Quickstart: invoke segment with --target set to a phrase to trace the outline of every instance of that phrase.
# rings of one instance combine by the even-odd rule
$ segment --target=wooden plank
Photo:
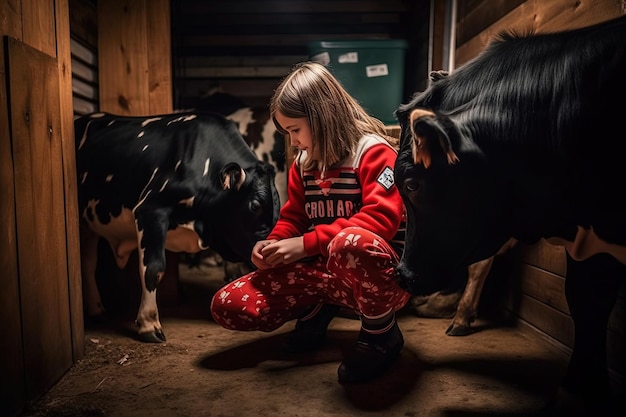
[[[146,115],[150,113],[148,75],[150,71],[147,47],[147,25],[146,21],[147,11],[146,0],[121,0],[115,1],[98,2],[98,50],[100,98],[100,110],[122,115]]]
[[[235,55],[215,56],[194,56],[181,58],[181,62],[177,63],[181,68],[196,68],[211,67],[215,66],[222,67],[228,66],[232,67],[259,66],[273,66],[278,67],[287,66],[291,66],[298,62],[309,60],[309,54],[302,55],[284,55],[260,56],[251,55],[239,56]]]
[[[550,307],[535,299],[524,294],[520,294],[516,302],[517,304],[512,312],[523,320],[562,343],[569,347],[573,347],[574,333],[573,323],[571,317]]]
[[[359,30],[358,26],[388,26],[401,24],[404,12],[359,12],[351,11],[341,13],[315,13],[295,12],[287,14],[266,13],[266,11],[241,13],[213,13],[209,15],[203,14],[185,13],[177,14],[172,24],[178,33],[189,35],[201,33],[228,34],[241,30],[245,33],[257,32],[262,33],[268,30],[271,34],[278,30],[295,30],[298,26],[310,29],[326,31],[340,31],[332,28],[342,27],[344,31],[348,32],[354,29]]]
[[[564,289],[565,285],[565,280],[563,277],[538,268],[534,266],[523,263],[519,265],[518,274],[518,290],[527,295],[565,314],[570,315],[569,308],[566,301]]]
[[[458,2],[456,36],[456,41],[457,45],[463,44],[483,31],[484,28],[493,24],[512,10],[527,0],[480,0],[471,2],[464,1]]]
[[[230,47],[239,45],[254,46],[267,46],[271,47],[288,46],[294,46],[306,49],[306,45],[312,41],[316,41],[329,40],[333,41],[342,40],[357,40],[364,39],[364,34],[369,39],[392,39],[400,37],[405,32],[399,31],[394,38],[393,33],[385,32],[376,32],[369,31],[361,33],[312,33],[292,34],[288,36],[281,34],[227,35],[220,35],[192,36],[186,37],[183,44],[185,48],[198,47],[209,48],[209,52],[214,44],[223,47]],[[207,53],[204,55],[212,55],[212,53]],[[222,55],[229,55],[225,53]]]
[[[72,180],[77,178],[73,118],[73,105],[71,51],[70,37],[69,4],[68,0],[55,0],[55,17],[58,79],[59,85],[59,97],[60,129],[63,175],[63,180],[65,207],[65,228],[67,260],[67,283],[69,290],[69,303],[71,323],[71,335],[73,363],[84,357],[84,325],[79,230],[78,198],[77,182]]]
[[[287,14],[296,13],[349,13],[357,10],[370,13],[401,12],[406,11],[406,6],[402,0],[388,0],[384,1],[370,0],[343,0],[325,1],[295,0],[266,0],[261,2],[254,0],[247,1],[191,2],[186,3],[180,2],[176,5],[178,13],[197,15],[208,15],[218,13],[229,13],[236,14],[259,13]]]
[[[21,11],[22,13],[21,0],[4,0],[0,2],[0,16],[3,16],[0,20],[0,34],[10,36],[17,39],[22,39],[22,18]]]
[[[18,239],[18,258],[26,388],[26,399],[30,400],[37,397],[49,389],[72,365],[71,325],[67,259],[66,220],[63,179],[62,128],[60,114],[59,71],[55,59],[14,39],[8,40],[11,135],[14,162],[15,186],[16,227]]]
[[[70,27],[72,36],[82,40],[87,45],[92,48],[97,48],[97,23],[98,25],[96,2],[95,0],[69,0],[69,7]],[[72,50],[74,50],[74,46],[72,46]]]
[[[150,7],[146,8],[147,16],[147,29],[146,43],[143,49],[148,52],[148,68],[150,68],[148,75],[149,111],[152,114],[156,114],[171,113],[173,109],[172,90],[173,92],[172,79],[171,32],[170,0],[150,0]],[[153,45],[158,45],[158,47],[153,47]]]
[[[56,46],[55,37],[50,35],[55,33],[55,10],[53,1],[29,0],[21,0],[22,18],[23,42],[53,57],[56,57]]]
[[[86,82],[92,85],[97,85],[97,77],[98,77],[96,68],[92,66],[84,64],[83,62],[72,57],[71,62],[73,76],[78,78],[84,83]]]
[[[9,110],[7,106],[7,84],[6,62],[4,53],[6,41],[5,37],[0,53],[0,197],[0,237],[0,250],[2,254],[0,260],[0,311],[3,327],[2,355],[0,355],[0,403],[0,415],[5,416],[17,415],[25,402],[25,388],[20,301],[17,246],[16,225],[14,169],[9,127]],[[4,13],[7,2],[0,2],[2,14]],[[0,22],[5,23],[2,18]]]
[[[97,102],[98,96],[98,90],[97,85],[92,85],[75,78],[73,81],[72,88],[74,95],[80,97],[84,99],[88,99],[94,102]]]
[[[496,34],[504,30],[512,30],[525,31],[529,29],[538,29],[542,32],[581,27],[600,22],[624,14],[623,8],[619,3],[612,0],[590,0],[582,1],[556,0],[549,2],[537,0],[528,0],[492,25],[486,28],[478,35],[461,45],[457,45],[456,62],[458,66],[477,55]]]
[[[231,67],[226,66],[220,67],[195,67],[197,68],[188,67],[182,68],[179,72],[179,76],[187,79],[194,78],[280,78],[284,77],[290,72],[292,65],[286,66],[253,66],[245,67],[241,66]]]
[[[521,259],[527,263],[546,270],[565,277],[566,271],[566,262],[565,249],[561,246],[552,245],[543,240],[543,239],[533,245],[521,245],[520,249]]]
[[[96,105],[93,101],[83,99],[77,96],[73,96],[73,111],[74,115],[84,115],[89,113],[96,112],[98,109]]]

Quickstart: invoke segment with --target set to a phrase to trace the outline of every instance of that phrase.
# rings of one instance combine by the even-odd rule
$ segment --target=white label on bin
[[[366,69],[366,75],[368,78],[371,77],[376,77],[385,76],[389,75],[389,73],[387,64],[378,64],[380,65],[375,65],[367,66]]]
[[[327,67],[330,63],[330,56],[328,52],[322,52],[311,57],[311,60],[319,63]]]
[[[342,54],[338,56],[338,63],[359,63],[358,52],[347,52],[349,53]]]

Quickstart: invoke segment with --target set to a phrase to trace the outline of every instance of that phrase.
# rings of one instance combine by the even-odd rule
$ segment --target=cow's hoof
[[[446,333],[449,336],[465,336],[473,333],[473,331],[469,325],[458,325],[452,324],[447,328]]]
[[[166,338],[162,330],[155,330],[154,332],[140,333],[138,335],[138,339],[143,342],[150,343],[162,343],[166,341]]]

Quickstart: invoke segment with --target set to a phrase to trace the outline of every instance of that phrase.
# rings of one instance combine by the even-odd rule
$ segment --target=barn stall
[[[93,347],[84,332],[80,278],[73,159],[72,116],[99,109],[122,114],[154,114],[194,105],[196,99],[216,86],[252,105],[265,105],[278,82],[294,63],[310,58],[311,44],[323,41],[344,41],[361,47],[360,41],[382,40],[406,42],[401,90],[402,102],[424,87],[429,69],[453,69],[475,56],[494,33],[503,29],[531,27],[543,32],[584,26],[625,14],[624,2],[611,0],[542,2],[538,1],[302,1],[114,1],[100,2],[85,0],[32,2],[2,0],[3,57],[2,116],[3,214],[4,256],[2,260],[3,299],[0,303],[8,330],[3,349],[1,415],[18,415],[73,373]],[[507,284],[497,290],[503,301],[497,308],[515,319],[516,331],[566,354],[572,347],[573,329],[563,294],[565,261],[562,249],[543,244],[518,247],[507,260],[506,272],[489,278]],[[622,352],[626,349],[623,287],[609,324],[607,342],[610,366],[617,393],[622,393],[626,368]],[[176,254],[168,255],[168,279],[159,290],[161,301],[176,306],[185,301],[179,292]],[[119,281],[132,311],[138,299],[132,291],[136,266],[131,263]],[[477,333],[471,337],[497,345],[509,339]],[[414,317],[406,317],[402,328],[428,326]],[[471,342],[456,341],[447,343],[459,350]],[[341,322],[339,331],[352,330],[353,322]],[[403,409],[419,410],[420,404],[403,404]],[[333,365],[324,372],[333,384]],[[485,351],[473,345],[473,349],[486,355],[503,350]],[[372,393],[359,391],[347,394],[365,396]],[[331,366],[341,360],[331,356]],[[270,342],[258,346],[272,349]],[[33,164],[38,158],[48,164]],[[521,339],[534,348],[536,343]],[[428,352],[432,356],[443,350]]]

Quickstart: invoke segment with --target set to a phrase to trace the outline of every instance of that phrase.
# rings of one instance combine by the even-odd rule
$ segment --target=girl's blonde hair
[[[362,107],[342,86],[339,82],[324,65],[315,62],[307,61],[295,65],[292,71],[284,78],[275,91],[270,103],[270,113],[277,130],[283,134],[288,134],[278,123],[275,117],[277,111],[289,118],[306,118],[311,130],[313,147],[308,153],[302,167],[305,171],[317,169],[324,172],[330,167],[341,161],[354,152],[361,137],[367,134],[376,134],[383,137],[397,149],[398,140],[387,135],[385,125],[378,119],[369,115]]]

